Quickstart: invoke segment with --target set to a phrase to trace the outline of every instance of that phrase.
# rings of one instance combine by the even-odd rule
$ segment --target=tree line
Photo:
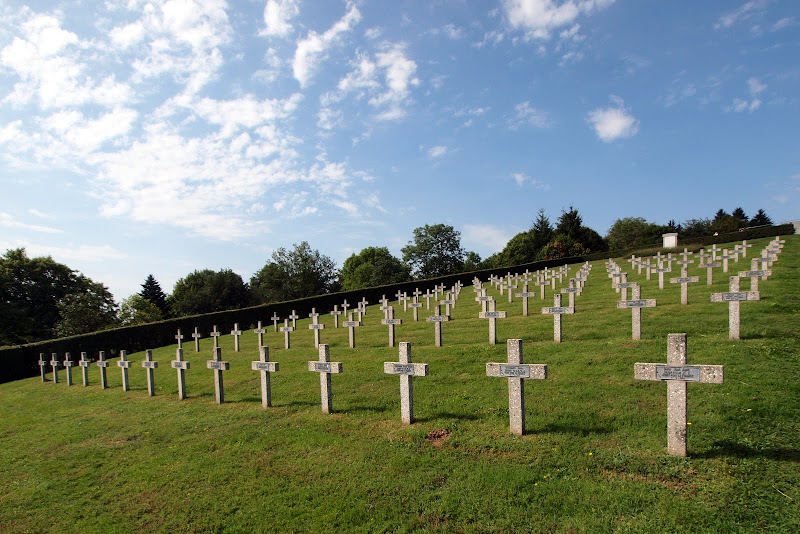
[[[476,253],[462,248],[460,232],[445,224],[425,225],[414,229],[412,239],[401,250],[402,258],[394,257],[386,247],[368,247],[346,259],[339,270],[332,259],[313,249],[305,240],[291,249],[277,248],[263,267],[246,282],[231,270],[195,270],[176,282],[168,296],[152,274],[146,276],[140,292],[126,298],[118,305],[107,287],[48,257],[29,258],[24,248],[9,250],[0,259],[0,346],[20,344],[96,331],[108,328],[153,322],[168,318],[228,310],[264,303],[291,300],[345,290],[353,290],[472,271],[582,255],[594,252],[644,246],[659,246],[663,233],[676,232],[683,239],[730,232],[749,227],[772,225],[772,221],[762,209],[749,219],[742,208],[736,208],[729,214],[720,208],[713,219],[690,219],[679,225],[672,220],[663,226],[638,217],[617,219],[604,237],[584,225],[578,210],[570,206],[553,225],[543,209],[539,210],[529,229],[514,235],[501,251],[483,259]]]

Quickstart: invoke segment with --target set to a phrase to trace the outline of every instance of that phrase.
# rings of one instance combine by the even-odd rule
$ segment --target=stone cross
[[[562,341],[562,327],[561,314],[575,314],[575,307],[565,307],[561,306],[562,294],[554,294],[554,307],[542,307],[542,314],[552,314],[554,318],[554,342],[559,343]]]
[[[718,257],[723,260],[723,273],[728,273],[728,264],[729,264],[728,260],[733,259],[735,259],[733,255],[729,253],[728,249],[724,249],[723,254]]]
[[[269,348],[265,346],[260,346],[259,351],[260,357],[259,361],[251,361],[251,369],[261,373],[261,384],[262,408],[272,407],[270,372],[279,372],[279,363],[269,361]]]
[[[127,360],[127,352],[124,350],[120,350],[120,360],[116,363],[121,369],[122,383],[123,391],[129,391],[129,374],[128,370],[133,362]]]
[[[197,327],[195,327],[193,333],[190,337],[194,338],[195,347],[195,352],[200,352],[200,343],[199,341],[202,336],[199,332]]]
[[[497,343],[496,328],[496,320],[499,318],[506,318],[508,314],[504,311],[496,311],[495,306],[496,305],[494,301],[490,301],[488,304],[489,310],[485,312],[479,312],[479,319],[489,319],[489,343],[493,345]]]
[[[509,398],[509,407],[510,429],[512,433],[520,436],[524,434],[525,420],[524,391],[524,379],[547,379],[547,364],[523,364],[523,341],[519,339],[507,339],[507,363],[486,363],[486,375],[492,377],[501,377],[508,378]]]
[[[621,282],[614,284],[615,289],[621,291],[621,295],[620,300],[628,300],[628,289],[633,288],[636,283],[627,281],[627,276],[623,276]]]
[[[285,349],[290,349],[290,333],[296,329],[293,327],[288,325],[288,319],[284,319],[284,326],[280,328],[280,331],[284,332],[284,338],[285,344],[284,342]]]
[[[182,348],[182,341],[184,338],[185,337],[181,334],[181,330],[179,328],[177,331],[177,334],[174,336],[177,341],[178,344],[178,348]]]
[[[278,331],[278,321],[281,319],[278,317],[276,312],[273,312],[273,316],[270,318],[273,322],[274,328],[274,332],[277,333]]]
[[[422,294],[418,287],[417,287],[413,293],[412,291],[412,294],[414,298],[414,302],[419,302],[419,298]]]
[[[764,277],[761,279],[765,280],[772,274],[770,270],[760,269],[759,271],[757,263],[755,260],[752,263],[752,269],[749,271],[740,271],[737,275],[741,278],[750,277],[750,291],[758,291],[759,283],[759,277]]]
[[[729,292],[725,293],[711,293],[711,302],[727,302],[729,305],[729,339],[740,339],[740,301],[755,301],[760,300],[760,293],[757,291],[739,292],[739,276],[729,278]]]
[[[384,319],[388,319],[388,310],[392,308],[392,307],[389,303],[388,299],[384,295],[380,302],[381,303],[380,310],[384,312]]]
[[[171,361],[171,367],[177,369],[178,399],[183,401],[186,397],[185,371],[190,368],[190,362],[184,360],[183,349],[176,349],[176,360]]]
[[[363,326],[361,321],[355,321],[353,318],[353,313],[349,313],[349,320],[343,322],[343,326],[348,327],[349,348],[355,348],[355,328]]]
[[[256,333],[258,337],[258,345],[259,347],[263,346],[263,334],[267,332],[266,331],[262,326],[262,325],[261,321],[258,321],[258,324],[256,329],[254,329],[254,333]]]
[[[709,262],[707,263],[701,263],[698,268],[705,268],[707,271],[707,285],[709,286],[713,284],[713,269],[720,266],[720,263]]]
[[[420,363],[412,363],[411,350],[411,343],[407,342],[399,342],[399,362],[384,362],[384,374],[400,375],[401,411],[401,419],[404,424],[411,424],[414,422],[413,399],[413,376],[428,376],[428,364]]]
[[[560,290],[562,294],[568,294],[568,303],[569,307],[575,307],[575,295],[581,292],[580,288],[575,287],[574,279],[570,279],[568,288],[563,288]]]
[[[396,294],[393,296],[397,299],[398,305],[399,306],[402,301],[403,295],[403,291],[402,293],[399,289]]]
[[[319,356],[318,361],[308,361],[308,371],[320,373],[321,403],[322,412],[328,414],[332,412],[332,401],[331,374],[338,374],[343,372],[343,366],[341,362],[330,362],[330,354],[329,345],[322,343],[319,347]]]
[[[423,304],[419,302],[418,297],[418,296],[415,296],[413,302],[409,304],[413,311],[413,320],[418,323],[419,317],[418,310],[422,305]]]
[[[153,353],[151,349],[145,349],[145,359],[142,363],[142,367],[146,369],[148,394],[150,396],[155,396],[154,373],[154,369],[158,367],[158,362],[153,361]]]
[[[217,330],[217,325],[214,325],[214,329],[213,330],[209,335],[214,338],[214,349],[219,348],[219,342],[218,344],[219,337],[222,333]]]
[[[682,269],[681,277],[674,278],[670,278],[670,283],[677,283],[681,284],[681,305],[688,305],[688,283],[692,283],[699,282],[699,276],[687,276],[688,274],[686,266],[685,265]]]
[[[709,249],[711,251],[712,255],[712,262],[717,260],[717,253],[722,251],[716,244],[712,244],[714,245]]]
[[[221,360],[222,349],[218,347],[213,349],[213,359],[207,361],[207,368],[213,370],[214,376],[214,382],[216,403],[220,404],[224,403],[223,371],[229,370],[230,366],[230,362]]]
[[[234,327],[230,334],[234,336],[234,351],[239,353],[240,349],[240,337],[242,333],[237,322],[236,324],[235,322]]]
[[[540,287],[540,299],[544,300],[545,296],[545,287],[550,283],[545,280],[544,280],[538,279],[535,285],[541,286]]]
[[[440,315],[440,308],[437,304],[435,312],[435,315],[426,317],[426,322],[434,322],[435,346],[440,348],[442,345],[442,340],[441,323],[446,322],[450,320],[448,315]]]
[[[405,291],[402,296],[401,299],[403,303],[404,312],[407,312],[408,308],[408,303],[410,299]]]
[[[528,287],[527,281],[523,286],[523,291],[515,296],[523,299],[523,316],[528,316],[529,312],[528,299],[535,296],[535,292],[529,292]]]
[[[381,324],[388,325],[389,329],[389,333],[388,344],[391,348],[395,346],[395,325],[402,325],[402,319],[394,319],[393,307],[390,306],[386,312],[386,318],[381,321]]]
[[[46,377],[45,379],[46,371],[46,367],[49,363],[45,360],[44,359],[45,353],[40,353],[40,357],[38,362],[40,367],[41,379],[43,383],[46,382]]]
[[[99,358],[96,364],[100,369],[101,389],[105,389],[108,388],[107,377],[107,367],[109,366],[109,362],[105,360],[105,351],[99,351]]]
[[[57,353],[52,353],[51,358],[50,365],[52,369],[53,373],[53,382],[58,383],[59,381],[58,370],[60,366],[60,363],[57,356]]]
[[[67,385],[70,386],[72,385],[72,376],[71,369],[75,362],[72,362],[70,352],[65,352],[65,359],[63,362],[63,366],[65,367],[67,379]]]
[[[485,294],[486,290],[484,289],[480,289],[478,295],[474,300],[481,303],[481,311],[483,312],[487,311],[487,302],[494,300],[493,296],[488,296]]]
[[[325,325],[318,322],[319,314],[315,312],[315,308],[312,308],[312,312],[308,316],[312,318],[312,325],[311,323],[308,328],[314,331],[314,344],[315,348],[318,348],[320,344],[320,330],[325,328]]]
[[[632,300],[622,300],[617,303],[617,309],[625,309],[627,308],[632,310],[632,340],[641,340],[641,308],[656,307],[657,303],[656,299],[641,299],[641,289],[638,284],[634,284],[632,288]]]
[[[369,303],[364,296],[362,299],[360,303],[359,304],[362,310],[361,314],[362,312],[365,316],[367,313],[367,306]]]
[[[440,305],[445,305],[445,315],[450,316],[451,314],[451,305],[453,305],[454,301],[450,298],[450,294],[448,292],[448,298],[440,301]]]
[[[345,299],[343,303],[343,316],[346,317],[347,317],[347,309],[349,305],[346,299]]]
[[[334,326],[337,330],[339,327],[339,317],[342,313],[342,312],[338,310],[338,305],[334,305],[334,309],[329,313],[334,316]]]
[[[81,352],[81,358],[78,363],[82,370],[83,385],[85,387],[89,385],[88,369],[91,363],[87,358],[87,352]]]
[[[659,289],[662,290],[664,289],[664,273],[671,272],[671,268],[667,268],[663,267],[663,262],[658,262],[658,267],[652,270],[652,272],[658,273],[659,277]]]
[[[747,244],[747,240],[743,240],[742,245],[741,243],[742,255],[743,257],[747,257],[747,249],[753,246],[752,244]]]
[[[724,367],[720,365],[687,365],[687,335],[683,333],[677,334],[668,334],[668,353],[667,364],[645,363],[635,363],[634,370],[634,378],[638,380],[661,381],[667,381],[667,451],[670,456],[687,456],[687,382],[714,383],[723,383],[724,377]]]
[[[507,289],[508,293],[507,292],[508,303],[512,303],[513,301],[513,290],[517,287],[509,281],[503,286]]]
[[[431,310],[431,306],[430,302],[431,300],[434,296],[435,295],[431,294],[430,289],[426,289],[426,292],[424,296],[426,299],[426,308],[429,312]]]
[[[292,320],[292,327],[296,329],[296,320],[300,317],[297,315],[295,310],[292,310],[292,314],[290,316],[289,314],[289,319]]]

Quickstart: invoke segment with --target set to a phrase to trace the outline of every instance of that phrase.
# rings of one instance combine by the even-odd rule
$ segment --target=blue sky
[[[0,2],[0,249],[25,246],[31,256],[48,254],[109,287],[118,301],[136,292],[151,272],[169,293],[175,281],[196,269],[231,268],[248,280],[278,248],[305,241],[338,263],[367,246],[387,246],[397,257],[417,226],[446,222],[461,232],[463,247],[486,257],[502,248],[510,237],[529,227],[541,207],[553,221],[572,204],[587,225],[604,234],[619,217],[643,217],[656,224],[702,217],[741,206],[749,216],[762,207],[776,223],[800,218],[800,2],[789,0],[643,2],[631,0],[369,1],[309,0],[173,0]]]

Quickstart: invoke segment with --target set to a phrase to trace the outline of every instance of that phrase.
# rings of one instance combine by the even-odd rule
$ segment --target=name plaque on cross
[[[501,377],[511,377],[526,378],[530,378],[530,367],[526,366],[521,366],[501,364],[500,366],[499,375]]]
[[[723,302],[743,301],[754,300],[759,300],[759,298],[754,298],[758,295],[757,292],[734,292],[732,293],[721,293],[718,300],[714,299],[712,294],[712,302],[718,301]]]
[[[190,369],[190,362],[188,361],[182,361],[175,360],[171,361],[171,367],[175,369],[183,370],[187,370]]]
[[[309,371],[331,373],[332,371],[331,363],[329,362],[322,363],[318,362],[309,362]]]
[[[143,368],[150,369],[154,369],[158,368],[158,362],[154,361],[142,361],[141,363]]]
[[[656,306],[656,299],[641,299],[639,300],[634,300],[622,301],[617,303],[618,308],[641,308],[652,307]]]
[[[673,366],[657,365],[655,369],[656,380],[678,380],[700,382],[700,366]]]
[[[494,318],[506,318],[506,312],[496,311],[489,311],[485,312],[481,312],[479,315],[479,318],[485,318],[489,319]]]
[[[431,322],[444,322],[449,321],[449,317],[447,316],[438,315],[436,316],[430,316],[426,318],[426,321]]]
[[[279,371],[279,362],[269,362],[253,361],[251,364],[251,369],[253,370],[260,371],[275,372]]]
[[[568,314],[573,313],[573,309],[568,307],[545,307],[541,309],[543,314]]]
[[[226,361],[219,361],[213,360],[211,361],[207,361],[207,368],[215,370],[229,370],[230,366],[230,363]]]

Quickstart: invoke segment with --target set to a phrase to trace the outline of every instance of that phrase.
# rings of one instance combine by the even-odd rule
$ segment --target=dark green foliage
[[[759,209],[754,217],[750,220],[749,225],[750,227],[756,226],[773,225],[773,222],[770,217],[767,216],[763,209]]]
[[[140,294],[135,294],[123,300],[120,309],[119,314],[120,325],[125,326],[150,323],[162,320],[164,317],[160,309],[152,302],[144,297]]]
[[[338,275],[334,261],[316,250],[312,250],[308,242],[304,241],[289,251],[282,247],[272,253],[272,259],[258,272],[251,279],[250,284],[256,302],[276,302],[314,296],[339,291]]]
[[[681,230],[679,233],[679,238],[693,238],[707,236],[713,234],[712,227],[712,221],[708,219],[689,219],[682,224]]]
[[[555,233],[563,235],[575,240],[580,240],[581,235],[580,231],[582,227],[582,218],[574,207],[570,206],[568,211],[562,210],[562,214],[559,218]]]
[[[669,226],[663,226],[648,222],[643,218],[639,217],[633,218],[634,217],[617,219],[611,227],[606,237],[609,246],[611,250],[620,250],[632,247],[658,245],[660,244],[662,235],[670,230]]]
[[[176,316],[182,316],[213,312],[244,307],[250,304],[250,289],[243,281],[241,276],[228,269],[217,271],[207,270],[196,271],[177,281],[172,293],[167,299],[171,312]]]
[[[519,233],[510,239],[501,253],[502,259],[504,265],[518,265],[535,261],[538,253],[540,249],[535,246],[534,241],[533,230],[523,232]]]
[[[736,223],[738,228],[744,228],[748,226],[749,222],[749,218],[741,207],[737,207],[731,214],[731,218],[732,217]]]
[[[482,261],[480,255],[473,251],[468,251],[465,256],[463,271],[466,272],[472,272],[482,268]]]
[[[358,289],[402,282],[410,280],[410,269],[399,259],[391,255],[387,247],[367,247],[357,254],[352,254],[344,263],[339,275],[339,280],[343,289],[348,291]]]
[[[117,312],[117,306],[112,295],[103,284],[95,283],[86,277],[80,276],[79,281],[82,287],[80,291],[65,296],[57,305],[60,317],[54,328],[55,334],[60,337],[64,337],[98,331],[114,326],[118,323]]]
[[[142,297],[148,300],[158,308],[163,316],[168,316],[167,296],[163,291],[159,283],[152,274],[149,274],[142,286],[142,291],[138,294]]]
[[[414,229],[414,240],[402,248],[403,260],[411,266],[415,278],[420,279],[446,275],[463,271],[465,253],[460,243],[460,233],[451,226],[442,224],[420,226]]]

